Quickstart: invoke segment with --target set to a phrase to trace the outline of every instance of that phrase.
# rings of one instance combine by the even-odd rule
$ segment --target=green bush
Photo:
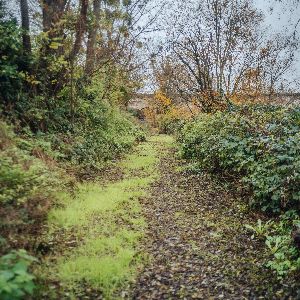
[[[117,158],[120,154],[129,150],[137,140],[141,139],[142,133],[140,129],[126,116],[119,109],[112,107],[104,103],[100,106],[90,111],[90,116],[82,125],[77,127],[75,134],[77,137],[70,153],[72,161],[76,164],[87,166],[102,167],[104,162]]]
[[[169,114],[165,114],[158,118],[158,125],[160,133],[173,134],[179,131],[183,128],[187,121],[186,119],[180,118],[180,116],[176,117],[178,116],[173,117],[173,116]]]
[[[35,287],[34,281],[34,276],[29,273],[28,268],[34,261],[38,261],[33,257],[28,255],[25,250],[14,250],[9,253],[1,257],[0,258],[0,299],[5,300],[11,300],[24,299],[25,296],[32,295]]]
[[[51,132],[45,133],[39,132],[35,134],[29,132],[25,132],[26,138],[20,141],[20,147],[28,152],[33,153],[37,152],[44,157],[57,162],[64,167],[72,168],[80,172],[92,169],[96,170],[102,168],[109,160],[113,160],[130,149],[137,142],[145,139],[145,133],[122,111],[106,103],[99,104],[94,109],[88,108],[89,112],[82,112],[82,114],[89,114],[88,118],[83,117],[82,121],[77,123],[74,127],[73,131],[59,132]]]
[[[0,79],[0,110],[2,110],[5,115],[10,117],[18,115],[19,117],[22,110],[20,103],[22,102],[26,102],[26,88],[24,89],[26,82],[25,78],[31,63],[31,58],[24,54],[22,43],[22,32],[16,19],[12,18],[9,14],[6,8],[5,1],[0,0]]]
[[[134,123],[131,117],[119,108],[116,102],[118,97],[122,98],[119,86],[114,86],[107,92],[105,85],[105,76],[96,74],[94,78],[82,88],[78,90],[78,96],[73,126],[72,130],[67,131],[63,130],[61,132],[68,136],[68,142],[64,143],[57,141],[54,148],[62,152],[65,160],[70,161],[75,165],[85,168],[101,168],[106,161],[115,159],[122,153],[126,152],[132,147],[136,140],[140,140],[143,135],[142,131]],[[65,149],[61,145],[65,144]],[[69,93],[66,93],[67,98]]]
[[[6,20],[0,16],[0,54],[1,58],[0,63],[0,96],[1,100],[5,100],[9,102],[14,101],[17,94],[17,91],[21,89],[21,85],[23,80],[20,71],[20,66],[22,63],[22,46],[21,33],[15,20]]]
[[[4,237],[9,237],[9,241],[18,241],[23,246],[22,240],[27,239],[26,235],[32,231],[36,234],[38,225],[43,221],[49,208],[53,203],[56,197],[56,192],[69,186],[71,182],[63,170],[59,168],[53,159],[45,153],[39,140],[36,144],[29,139],[24,139],[17,136],[13,133],[12,128],[4,122],[0,121],[0,218],[0,231]],[[0,255],[5,250],[0,246]]]
[[[11,128],[3,122],[0,122],[0,148],[1,152],[0,161],[0,203],[5,204],[24,205],[28,202],[38,197],[37,195],[42,193],[44,198],[48,197],[59,184],[59,180],[57,175],[54,170],[50,171],[43,161],[33,156],[31,152],[23,149],[25,144],[28,146],[29,142],[16,137],[13,133]]]
[[[221,112],[211,115],[201,114],[197,120],[185,126],[180,135],[179,140],[183,157],[194,161],[202,168],[215,172],[219,172],[240,179],[244,187],[253,193],[252,203],[264,210],[276,212],[292,208],[298,209],[300,196],[300,108],[287,109],[270,106],[240,107],[230,112]]]
[[[115,103],[116,94],[112,91],[105,93],[102,81],[98,77],[88,82],[80,89],[78,88],[76,99],[76,107],[74,113],[73,122],[70,122],[71,118],[69,105],[70,101],[70,88],[66,87],[62,90],[57,101],[51,103],[52,108],[51,113],[44,114],[35,99],[31,101],[26,113],[26,119],[30,119],[31,125],[30,129],[19,129],[18,133],[23,135],[26,139],[20,139],[19,143],[19,147],[27,153],[31,154],[38,151],[44,158],[48,158],[60,163],[65,167],[72,168],[76,172],[85,172],[91,169],[97,170],[103,167],[107,161],[115,159],[121,154],[129,150],[135,142],[144,139],[144,132],[134,123],[133,118],[120,109]],[[40,130],[33,133],[32,128],[39,128],[43,123],[46,129],[44,132]],[[17,172],[21,177],[21,173],[29,179],[29,171],[25,175],[22,168]],[[11,162],[7,161],[4,165],[8,166]],[[34,186],[34,180],[29,180]],[[10,169],[2,172],[10,172]]]

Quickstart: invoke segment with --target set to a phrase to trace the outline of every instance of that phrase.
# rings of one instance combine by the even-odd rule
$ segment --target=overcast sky
[[[295,24],[296,20],[298,20],[300,16],[300,5],[296,6],[290,5],[290,9],[287,8],[286,3],[292,1],[286,0],[282,0],[283,4],[275,1],[265,0],[254,0],[255,5],[259,9],[265,14],[266,22],[267,24],[272,26],[277,31],[282,29],[287,26],[293,26],[291,23]],[[273,9],[273,13],[270,12],[270,7],[274,8]]]
[[[298,20],[300,17],[300,4],[292,6],[292,4],[288,5],[287,3],[292,3],[292,0],[282,0],[280,4],[277,0],[253,0],[257,8],[262,11],[265,16],[265,28],[268,33],[275,32],[279,32],[288,33],[293,31]],[[297,61],[295,64],[295,71],[291,76],[300,78],[300,51],[298,51],[297,56]],[[9,7],[9,8],[13,8],[14,12],[18,13],[19,9],[17,4],[19,0],[5,0]],[[298,35],[300,38],[300,23],[298,26]],[[169,7],[172,8],[172,2],[170,1]],[[34,1],[30,0],[28,1],[32,3]],[[164,35],[161,31],[160,35]],[[272,7],[272,13],[270,8]],[[198,1],[200,0],[193,0]]]
[[[283,4],[272,0],[254,0],[255,5],[259,9],[264,13],[265,17],[265,21],[266,27],[269,31],[286,33],[291,32],[295,29],[295,25],[300,17],[300,4],[296,5],[290,5],[288,9],[287,3],[293,2],[289,0],[282,0]],[[298,51],[297,55],[296,53],[297,60],[295,63],[295,70],[294,74],[289,74],[294,78],[300,78],[300,51]],[[297,28],[298,28],[298,37],[300,37],[300,23]],[[271,6],[273,10],[271,13],[270,8]]]

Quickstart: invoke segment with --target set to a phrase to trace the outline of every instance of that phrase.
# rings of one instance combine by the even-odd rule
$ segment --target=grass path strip
[[[57,257],[48,257],[47,270],[51,264],[51,276],[58,278],[61,284],[71,290],[76,291],[86,284],[90,287],[101,292],[106,299],[117,298],[116,293],[133,279],[143,260],[143,254],[138,252],[138,246],[144,232],[146,224],[141,212],[139,197],[147,197],[147,188],[159,177],[157,165],[159,160],[157,144],[160,138],[153,138],[138,146],[134,154],[130,154],[120,163],[125,177],[121,181],[113,182],[103,186],[96,182],[82,184],[79,188],[79,192],[75,198],[65,195],[61,195],[62,207],[53,209],[49,214],[49,222],[50,234],[63,230],[66,236],[71,235],[76,239],[76,247],[64,250],[63,254]]]

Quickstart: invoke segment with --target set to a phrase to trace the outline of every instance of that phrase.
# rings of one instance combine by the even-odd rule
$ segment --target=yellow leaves
[[[151,102],[149,107],[147,107],[144,111],[145,118],[149,124],[150,124],[155,127],[157,126],[157,116],[166,114],[173,102],[160,91],[157,91],[154,96],[154,101]]]
[[[149,107],[148,107],[143,110],[143,111],[145,118],[149,124],[150,124],[155,127],[156,125],[157,127],[157,122],[156,117],[157,115],[153,108]]]
[[[193,114],[191,110],[186,107],[182,106],[175,106],[171,108],[169,113],[170,115],[173,119],[188,120],[192,118],[193,116]],[[194,111],[195,114],[198,112]]]
[[[57,72],[62,69],[68,67],[68,62],[65,58],[64,55],[60,55],[62,56],[56,57],[53,59],[52,59],[47,68],[49,72]]]
[[[237,94],[233,94],[235,95],[232,95],[230,99],[231,99],[232,102],[236,104],[240,104],[240,98]]]
[[[29,75],[27,72],[25,75],[25,79],[29,84],[33,85],[37,85],[41,83],[34,75]]]
[[[179,120],[187,120],[191,118],[193,114],[187,107],[176,104],[161,91],[157,91],[154,96],[154,101],[150,102],[150,106],[143,110],[145,118],[149,124],[150,124],[154,127],[160,127],[161,123],[165,121],[169,123],[175,122]]]
[[[158,105],[162,105],[164,107],[168,107],[172,104],[172,100],[166,96],[160,91],[157,91],[155,94],[154,98],[156,102]]]
[[[49,48],[56,50],[61,46],[62,46],[62,44],[55,41],[51,41],[50,46],[49,44]]]
[[[197,99],[196,98],[192,98],[192,101],[191,101],[194,106],[195,104],[195,107],[198,103]]]

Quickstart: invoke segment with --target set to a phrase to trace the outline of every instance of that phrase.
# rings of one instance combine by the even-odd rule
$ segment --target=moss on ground
[[[157,138],[152,138],[148,141],[137,146],[135,153],[129,154],[120,164],[123,175],[123,179],[115,182],[111,182],[103,186],[97,182],[81,184],[75,198],[67,194],[61,194],[59,206],[49,211],[47,240],[55,240],[58,236],[66,238],[65,246],[72,245],[53,252],[55,253],[48,256],[40,272],[46,281],[54,282],[58,281],[60,286],[66,291],[61,297],[69,298],[78,297],[85,286],[93,290],[96,296],[100,294],[106,298],[118,298],[118,295],[134,277],[137,271],[141,266],[144,259],[144,254],[139,252],[139,245],[144,233],[146,223],[141,213],[140,198],[147,196],[147,189],[158,177],[158,144],[167,139],[169,144],[170,139],[165,136]]]

